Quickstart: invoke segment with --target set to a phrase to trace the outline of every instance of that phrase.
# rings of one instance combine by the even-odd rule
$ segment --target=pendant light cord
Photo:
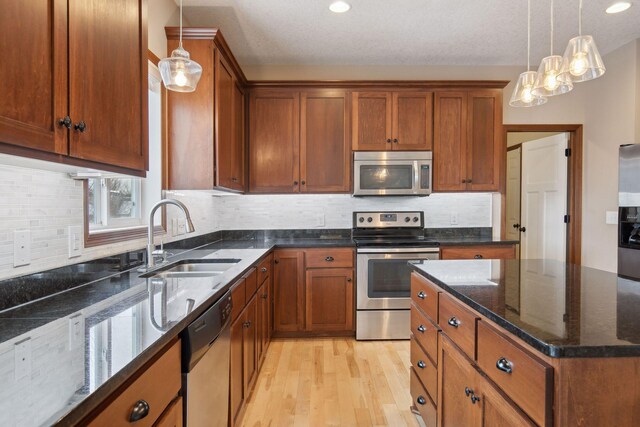
[[[581,0],[579,0],[579,36],[582,36],[582,13],[583,1]]]
[[[527,17],[528,21],[527,32],[527,71],[530,71],[530,51],[531,21],[531,0],[528,0],[528,8]]]
[[[182,11],[183,9],[182,0],[180,0],[180,28],[179,41],[179,45],[181,49],[182,47],[182,24],[183,26],[182,19]]]
[[[554,0],[551,0],[550,5],[551,10],[550,11],[550,55],[553,56],[554,26]]]

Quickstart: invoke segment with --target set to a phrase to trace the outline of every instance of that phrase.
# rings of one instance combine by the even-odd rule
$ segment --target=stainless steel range
[[[357,245],[356,332],[356,340],[408,339],[410,335],[410,276],[411,270],[407,262],[411,260],[432,260],[439,259],[439,250],[437,242],[428,241],[424,236],[424,212],[354,212],[352,235]]]

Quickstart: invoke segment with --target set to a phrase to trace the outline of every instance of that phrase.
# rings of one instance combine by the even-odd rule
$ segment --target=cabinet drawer
[[[453,247],[441,247],[441,259],[449,260],[458,259],[515,259],[515,245],[495,246],[475,246]]]
[[[447,294],[441,293],[439,296],[439,325],[443,332],[456,344],[463,350],[470,359],[475,359],[476,325],[475,325],[477,317],[471,312],[463,307]]]
[[[246,283],[246,289],[245,302],[247,305],[257,290],[257,275],[256,268],[252,268],[249,272],[246,273],[243,277]]]
[[[428,393],[432,400],[437,404],[437,369],[432,361],[426,354],[415,339],[412,339],[410,345],[411,349],[410,351],[411,363],[415,372]]]
[[[246,303],[246,283],[245,279],[241,279],[232,286],[231,294],[232,302],[232,322],[236,320],[242,311]]]
[[[411,278],[411,296],[412,300],[430,319],[433,323],[437,323],[438,315],[438,295],[439,291],[438,288],[426,279],[416,273],[412,273]]]
[[[517,404],[539,425],[543,426],[551,424],[551,412],[552,384],[553,372],[552,368],[526,352],[484,323],[478,321],[478,354],[477,363],[487,376],[491,379]],[[498,366],[502,366],[502,371]]]
[[[428,394],[423,387],[414,370],[411,367],[410,380],[410,392],[412,397],[413,405],[418,411],[426,426],[429,427],[435,427],[437,424],[437,412],[435,404],[431,400]]]
[[[88,425],[92,427],[121,425],[150,426],[159,418],[170,403],[174,400],[181,388],[180,341],[178,341],[173,345],[124,390],[93,420]],[[135,423],[130,423],[129,418],[136,403],[141,400],[147,402],[149,409],[148,415]]]
[[[344,249],[329,248],[325,249],[309,249],[305,251],[306,261],[306,268],[326,268],[349,267],[353,267],[353,250],[348,248]]]
[[[260,286],[271,274],[271,262],[274,256],[270,255],[260,262],[257,268],[257,285]]]
[[[415,338],[426,352],[433,362],[437,364],[438,339],[437,335],[439,329],[426,318],[414,304],[411,304],[411,331]]]

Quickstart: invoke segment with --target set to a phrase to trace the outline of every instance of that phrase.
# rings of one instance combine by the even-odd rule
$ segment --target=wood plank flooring
[[[352,338],[314,338],[310,339],[281,339],[272,341],[269,348],[253,394],[248,403],[242,422],[244,427],[327,426],[418,426],[415,416],[410,412],[411,398],[409,390],[410,341],[357,341]]]

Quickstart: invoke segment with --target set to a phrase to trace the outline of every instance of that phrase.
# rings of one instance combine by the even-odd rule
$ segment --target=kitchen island
[[[640,424],[640,283],[611,273],[551,260],[467,260],[413,263],[412,284],[412,393],[415,409],[421,414],[427,425],[480,425],[597,426],[604,425],[631,426]]]

